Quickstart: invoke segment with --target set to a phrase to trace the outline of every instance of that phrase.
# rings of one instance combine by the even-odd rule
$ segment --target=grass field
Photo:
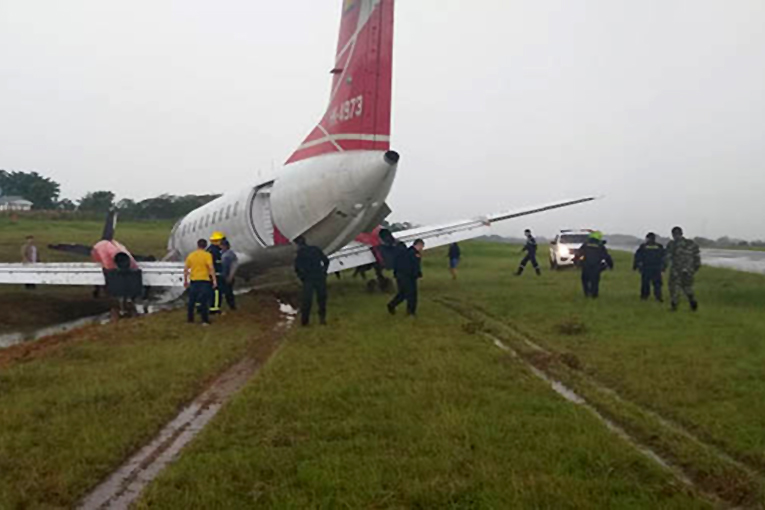
[[[107,300],[93,300],[92,289],[87,287],[50,287],[29,291],[20,286],[4,286],[0,295],[0,333],[30,330],[108,311],[111,303]],[[81,257],[47,249],[48,244],[73,243],[92,245],[99,240],[103,227],[103,221],[49,221],[41,218],[27,219],[23,216],[13,224],[8,215],[0,215],[0,262],[19,262],[21,247],[27,235],[34,235],[40,252],[41,261],[81,262],[90,260]],[[172,227],[172,222],[125,222],[118,225],[117,238],[135,253],[160,257],[165,254],[167,237]]]
[[[765,396],[765,320],[760,312],[765,302],[765,277],[704,267],[697,282],[702,311],[670,313],[666,306],[638,300],[638,277],[630,269],[630,255],[616,253],[617,270],[604,276],[602,298],[596,302],[583,299],[576,271],[512,277],[518,248],[504,245],[466,244],[460,280],[449,281],[443,252],[428,253],[420,318],[387,317],[384,296],[367,296],[349,279],[331,284],[332,314],[329,328],[292,331],[287,346],[192,446],[191,450],[156,482],[142,500],[142,508],[266,507],[565,508],[691,507],[704,504],[588,415],[534,380],[520,363],[495,349],[483,336],[467,332],[485,329],[514,347],[529,362],[576,389],[602,413],[683,471],[701,491],[725,505],[762,508],[765,443],[765,415],[760,404]],[[529,348],[526,339],[546,351]]]
[[[639,277],[631,271],[630,254],[614,253],[618,268],[604,276],[600,301],[586,301],[581,295],[577,271],[511,276],[519,258],[516,247],[498,244],[465,243],[459,281],[450,281],[443,251],[427,252],[419,318],[389,317],[384,307],[387,296],[366,294],[356,279],[330,280],[331,310],[329,327],[291,330],[282,349],[143,497],[140,508],[336,507],[497,508],[520,507],[569,508],[688,508],[709,506],[709,497],[727,506],[763,508],[765,480],[765,353],[764,276],[704,267],[697,278],[701,312],[669,312],[666,306],[638,300]],[[95,328],[14,356],[0,354],[0,507],[68,507],[153,434],[216,373],[261,340],[266,295],[251,298],[244,315],[225,319],[213,329],[221,336],[182,328],[177,311],[120,325],[118,330]],[[607,429],[586,410],[562,399],[529,373],[526,362],[575,389],[600,412],[683,471],[698,488],[691,490]],[[492,334],[520,353],[520,361],[494,347],[482,333]],[[159,239],[161,227],[149,236],[136,227],[137,237]]]
[[[227,316],[208,329],[186,324],[182,311],[167,312],[115,325],[89,327],[82,331],[0,351],[0,508],[69,508],[132,453],[145,443],[215,376],[249,352],[263,361],[276,344],[270,329],[279,317],[274,299],[265,295],[245,298],[243,313]]]

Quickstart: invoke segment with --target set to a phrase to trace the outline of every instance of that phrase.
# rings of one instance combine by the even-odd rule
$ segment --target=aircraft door
[[[251,222],[257,239],[262,246],[267,247],[275,245],[274,237],[275,231],[272,216],[270,191],[272,187],[268,186],[257,190],[253,197],[250,209]]]

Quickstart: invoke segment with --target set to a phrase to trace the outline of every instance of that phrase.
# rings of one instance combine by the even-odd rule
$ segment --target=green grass
[[[182,311],[169,312],[113,325],[90,327],[83,331],[0,352],[0,508],[70,508],[89,490],[155,434],[218,373],[250,351],[263,354],[272,341],[270,327],[276,315],[273,299],[249,296],[244,302],[245,312],[227,316],[208,329],[186,324]]]
[[[585,300],[581,294],[578,271],[548,272],[540,279],[529,273],[518,279],[509,274],[517,256],[504,246],[472,245],[468,250],[462,280],[451,286],[435,281],[432,292],[478,303],[497,317],[523,330],[555,351],[574,353],[583,366],[583,370],[622,395],[682,424],[699,435],[725,448],[729,452],[765,473],[765,415],[760,404],[765,400],[765,297],[765,276],[704,267],[698,275],[696,289],[702,307],[699,313],[691,314],[686,303],[678,313],[671,313],[666,305],[639,301],[639,276],[631,270],[630,254],[614,252],[618,270],[604,274],[600,301]],[[582,323],[587,331],[581,335],[566,335],[559,327],[572,320]]]
[[[110,300],[93,300],[92,289],[88,287],[40,287],[34,291],[29,291],[20,286],[3,286],[0,295],[0,333],[30,330],[108,311],[110,307]],[[84,262],[90,259],[47,249],[48,244],[73,243],[92,245],[99,240],[103,227],[103,221],[79,221],[67,220],[53,221],[42,218],[27,218],[22,215],[16,223],[11,222],[9,216],[0,214],[0,262],[19,262],[21,246],[29,234],[34,234],[42,262]],[[171,222],[125,222],[118,225],[116,237],[134,253],[162,257],[166,252],[167,237],[172,227]]]
[[[426,253],[420,318],[389,317],[383,308],[387,296],[366,294],[356,279],[330,280],[330,326],[291,330],[286,345],[147,492],[138,507],[179,508],[303,507],[471,508],[655,508],[707,506],[704,502],[609,431],[583,409],[565,401],[529,374],[525,367],[464,326],[471,323],[489,330],[588,398],[600,411],[681,467],[707,491],[734,505],[761,507],[765,473],[765,351],[764,276],[704,267],[697,278],[701,312],[669,312],[666,306],[638,300],[639,276],[631,271],[630,254],[614,252],[617,269],[604,275],[599,302],[582,298],[578,271],[511,276],[520,257],[515,246],[465,243],[459,281],[450,281],[442,250]],[[214,330],[229,332],[213,341],[194,328],[188,338],[175,313],[123,325],[115,336],[103,328],[91,328],[83,338],[4,365],[0,353],[0,506],[68,506],[162,426],[211,376],[244,352],[247,336],[259,338],[244,315]],[[543,358],[522,344],[525,336],[553,353]],[[721,458],[722,451],[749,467],[745,470]],[[441,304],[452,303],[470,319]],[[664,421],[692,433],[697,442]]]
[[[688,493],[681,484],[614,435],[585,410],[560,398],[523,366],[484,337],[464,330],[467,321],[432,301],[424,300],[418,320],[388,316],[384,306],[387,296],[364,294],[359,281],[332,282],[330,323],[327,328],[293,329],[281,351],[194,442],[192,447],[149,488],[138,508],[703,508],[707,504]],[[430,262],[423,295],[438,295],[453,286]],[[480,268],[479,259],[469,265]]]

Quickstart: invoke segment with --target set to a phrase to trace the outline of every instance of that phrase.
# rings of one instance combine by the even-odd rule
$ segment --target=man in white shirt
[[[26,243],[21,247],[22,262],[25,264],[33,264],[38,262],[38,250],[34,242],[34,236],[30,235],[26,237]],[[33,289],[37,287],[33,284],[27,284],[24,286],[28,289]]]

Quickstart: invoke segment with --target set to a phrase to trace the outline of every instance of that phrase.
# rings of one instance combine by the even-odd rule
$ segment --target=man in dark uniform
[[[641,245],[636,252],[634,258],[633,269],[641,272],[641,299],[646,300],[649,298],[652,285],[656,301],[663,302],[662,290],[663,282],[662,273],[665,269],[665,251],[664,246],[656,242],[656,236],[653,232],[646,235],[646,242]]]
[[[418,301],[418,279],[422,278],[421,263],[421,253],[424,248],[424,241],[421,239],[417,239],[411,248],[406,249],[403,243],[399,243],[396,248],[396,255],[394,265],[394,275],[397,281],[398,293],[387,305],[388,310],[391,315],[395,315],[396,307],[405,300],[407,301],[407,315],[414,316],[416,315]]]
[[[575,261],[581,268],[581,276],[584,293],[586,297],[598,298],[601,273],[606,267],[613,269],[614,265],[613,261],[604,244],[601,232],[592,232],[589,237],[588,241],[579,248],[575,257]]]
[[[450,271],[452,275],[453,280],[457,280],[457,268],[459,265],[461,257],[461,250],[458,243],[454,242],[449,246],[448,253],[449,265]]]
[[[221,243],[221,252],[222,250],[221,263],[222,269],[220,277],[218,277],[218,286],[220,294],[224,297],[230,309],[233,311],[237,309],[234,291],[235,277],[238,266],[238,258],[236,254],[231,248],[230,242],[225,238]]]
[[[520,276],[523,272],[528,262],[531,262],[538,276],[541,275],[541,270],[536,258],[537,247],[538,249],[537,243],[530,229],[526,229],[524,232],[527,240],[525,245],[521,251],[521,253],[526,252],[526,256],[522,260],[517,271],[516,276]]]
[[[299,246],[294,265],[296,274],[303,284],[301,308],[301,324],[308,327],[314,294],[316,294],[320,323],[326,326],[327,285],[326,287],[327,273],[330,262],[328,258],[319,247],[308,245],[304,237],[300,236],[293,241]]]

